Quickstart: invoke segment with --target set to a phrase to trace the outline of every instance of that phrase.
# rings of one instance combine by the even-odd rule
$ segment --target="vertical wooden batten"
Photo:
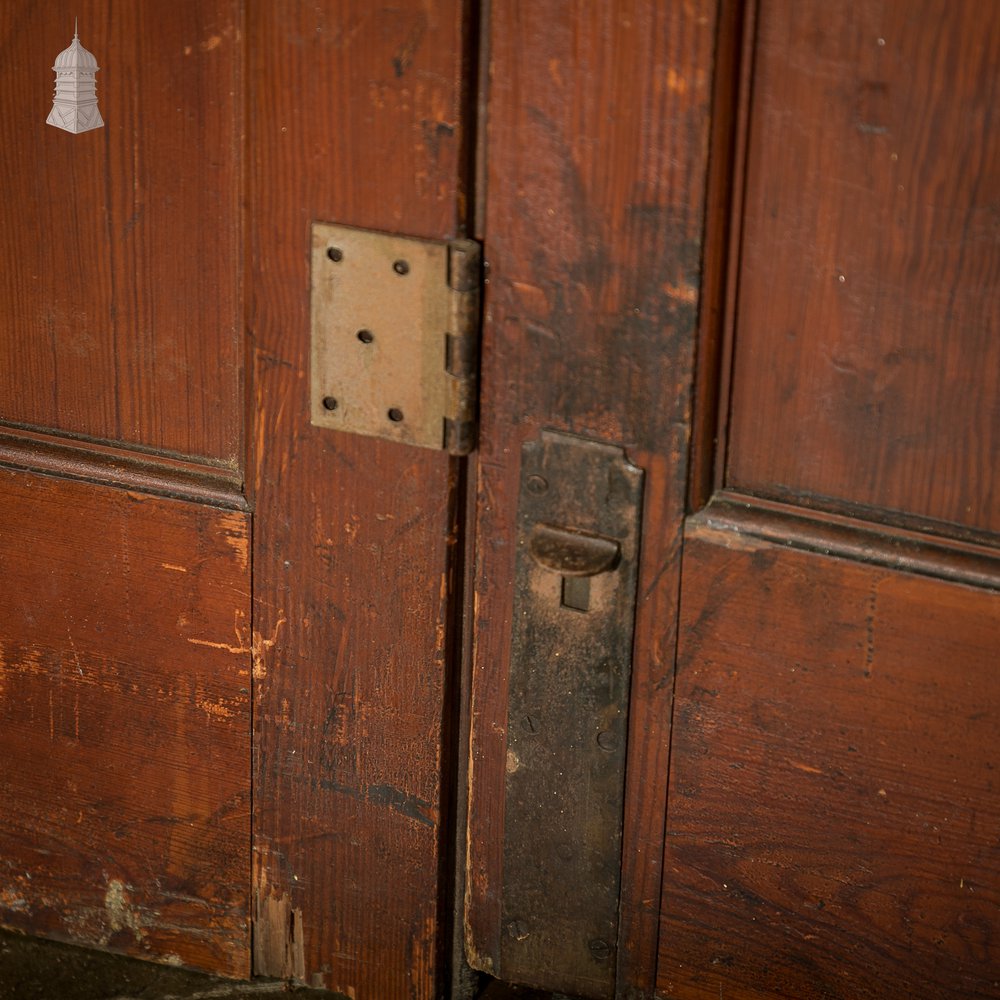
[[[261,974],[291,975],[359,998],[432,998],[441,987],[445,942],[441,936],[444,740],[448,680],[451,547],[455,524],[456,462],[442,453],[317,429],[308,422],[309,236],[311,221],[322,220],[434,238],[456,236],[464,221],[459,205],[463,134],[464,6],[459,0],[406,1],[389,10],[361,2],[302,5],[286,2],[252,5],[249,12],[249,273],[254,392],[255,596],[255,964]]]

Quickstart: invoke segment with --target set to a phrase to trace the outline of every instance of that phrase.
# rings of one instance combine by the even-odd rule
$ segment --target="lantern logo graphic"
[[[57,56],[53,68],[55,75],[55,94],[52,108],[46,123],[73,133],[80,133],[101,127],[104,123],[97,105],[96,86],[96,74],[99,68],[95,57],[80,44],[75,23],[73,40],[70,46]]]

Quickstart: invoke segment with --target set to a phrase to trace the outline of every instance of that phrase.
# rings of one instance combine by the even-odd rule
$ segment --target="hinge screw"
[[[395,423],[402,422],[404,418],[404,413],[398,408],[394,407],[388,410],[388,418]]]
[[[610,957],[611,951],[610,945],[602,939],[593,939],[588,943],[588,947],[593,957],[599,961],[605,961]]]
[[[402,276],[409,273],[410,267],[406,260],[399,259],[394,262],[393,267],[395,273]]]
[[[534,495],[539,496],[547,492],[549,485],[546,479],[539,475],[532,475],[527,478],[525,485],[528,492]]]
[[[600,748],[607,752],[613,752],[618,748],[619,744],[618,738],[614,733],[607,731],[601,731],[597,737],[597,743]]]
[[[328,411],[333,411],[337,409],[338,401],[333,396],[327,396],[322,399],[322,406]]]
[[[328,258],[333,262],[338,263],[343,260],[343,253],[341,249],[337,247],[328,247],[326,254]]]

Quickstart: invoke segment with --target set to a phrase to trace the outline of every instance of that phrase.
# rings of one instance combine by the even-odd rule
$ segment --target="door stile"
[[[256,482],[255,571],[255,968],[260,974],[288,975],[353,996],[429,1000],[444,991],[449,940],[443,915],[447,896],[453,701],[456,518],[460,463],[446,454],[310,426],[309,410],[309,241],[312,222],[330,222],[434,239],[453,239],[465,227],[467,4],[458,0],[438,0],[374,10],[367,4],[251,4],[247,17],[252,64],[248,118],[250,125],[250,264],[254,354]]]
[[[522,446],[545,430],[562,431],[625,448],[629,461],[646,473],[629,713],[618,936],[607,952],[595,948],[593,960],[612,997],[653,995],[679,562],[680,526],[685,510],[690,429],[690,394],[700,288],[716,3],[543,4],[499,3],[491,8],[485,230],[488,277],[483,348],[481,447],[477,464],[475,645],[471,697],[471,759],[466,939],[471,965],[505,979],[503,952],[512,930],[501,919],[504,886],[503,839],[513,561]],[[547,981],[541,969],[533,985],[573,990]]]

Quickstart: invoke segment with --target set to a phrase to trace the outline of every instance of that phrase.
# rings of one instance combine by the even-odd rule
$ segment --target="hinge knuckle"
[[[474,448],[478,395],[481,253],[479,245],[472,240],[463,239],[450,242],[448,257],[448,283],[451,290],[447,358],[446,368],[451,379],[448,410],[445,423],[445,447],[451,454],[466,455]]]

